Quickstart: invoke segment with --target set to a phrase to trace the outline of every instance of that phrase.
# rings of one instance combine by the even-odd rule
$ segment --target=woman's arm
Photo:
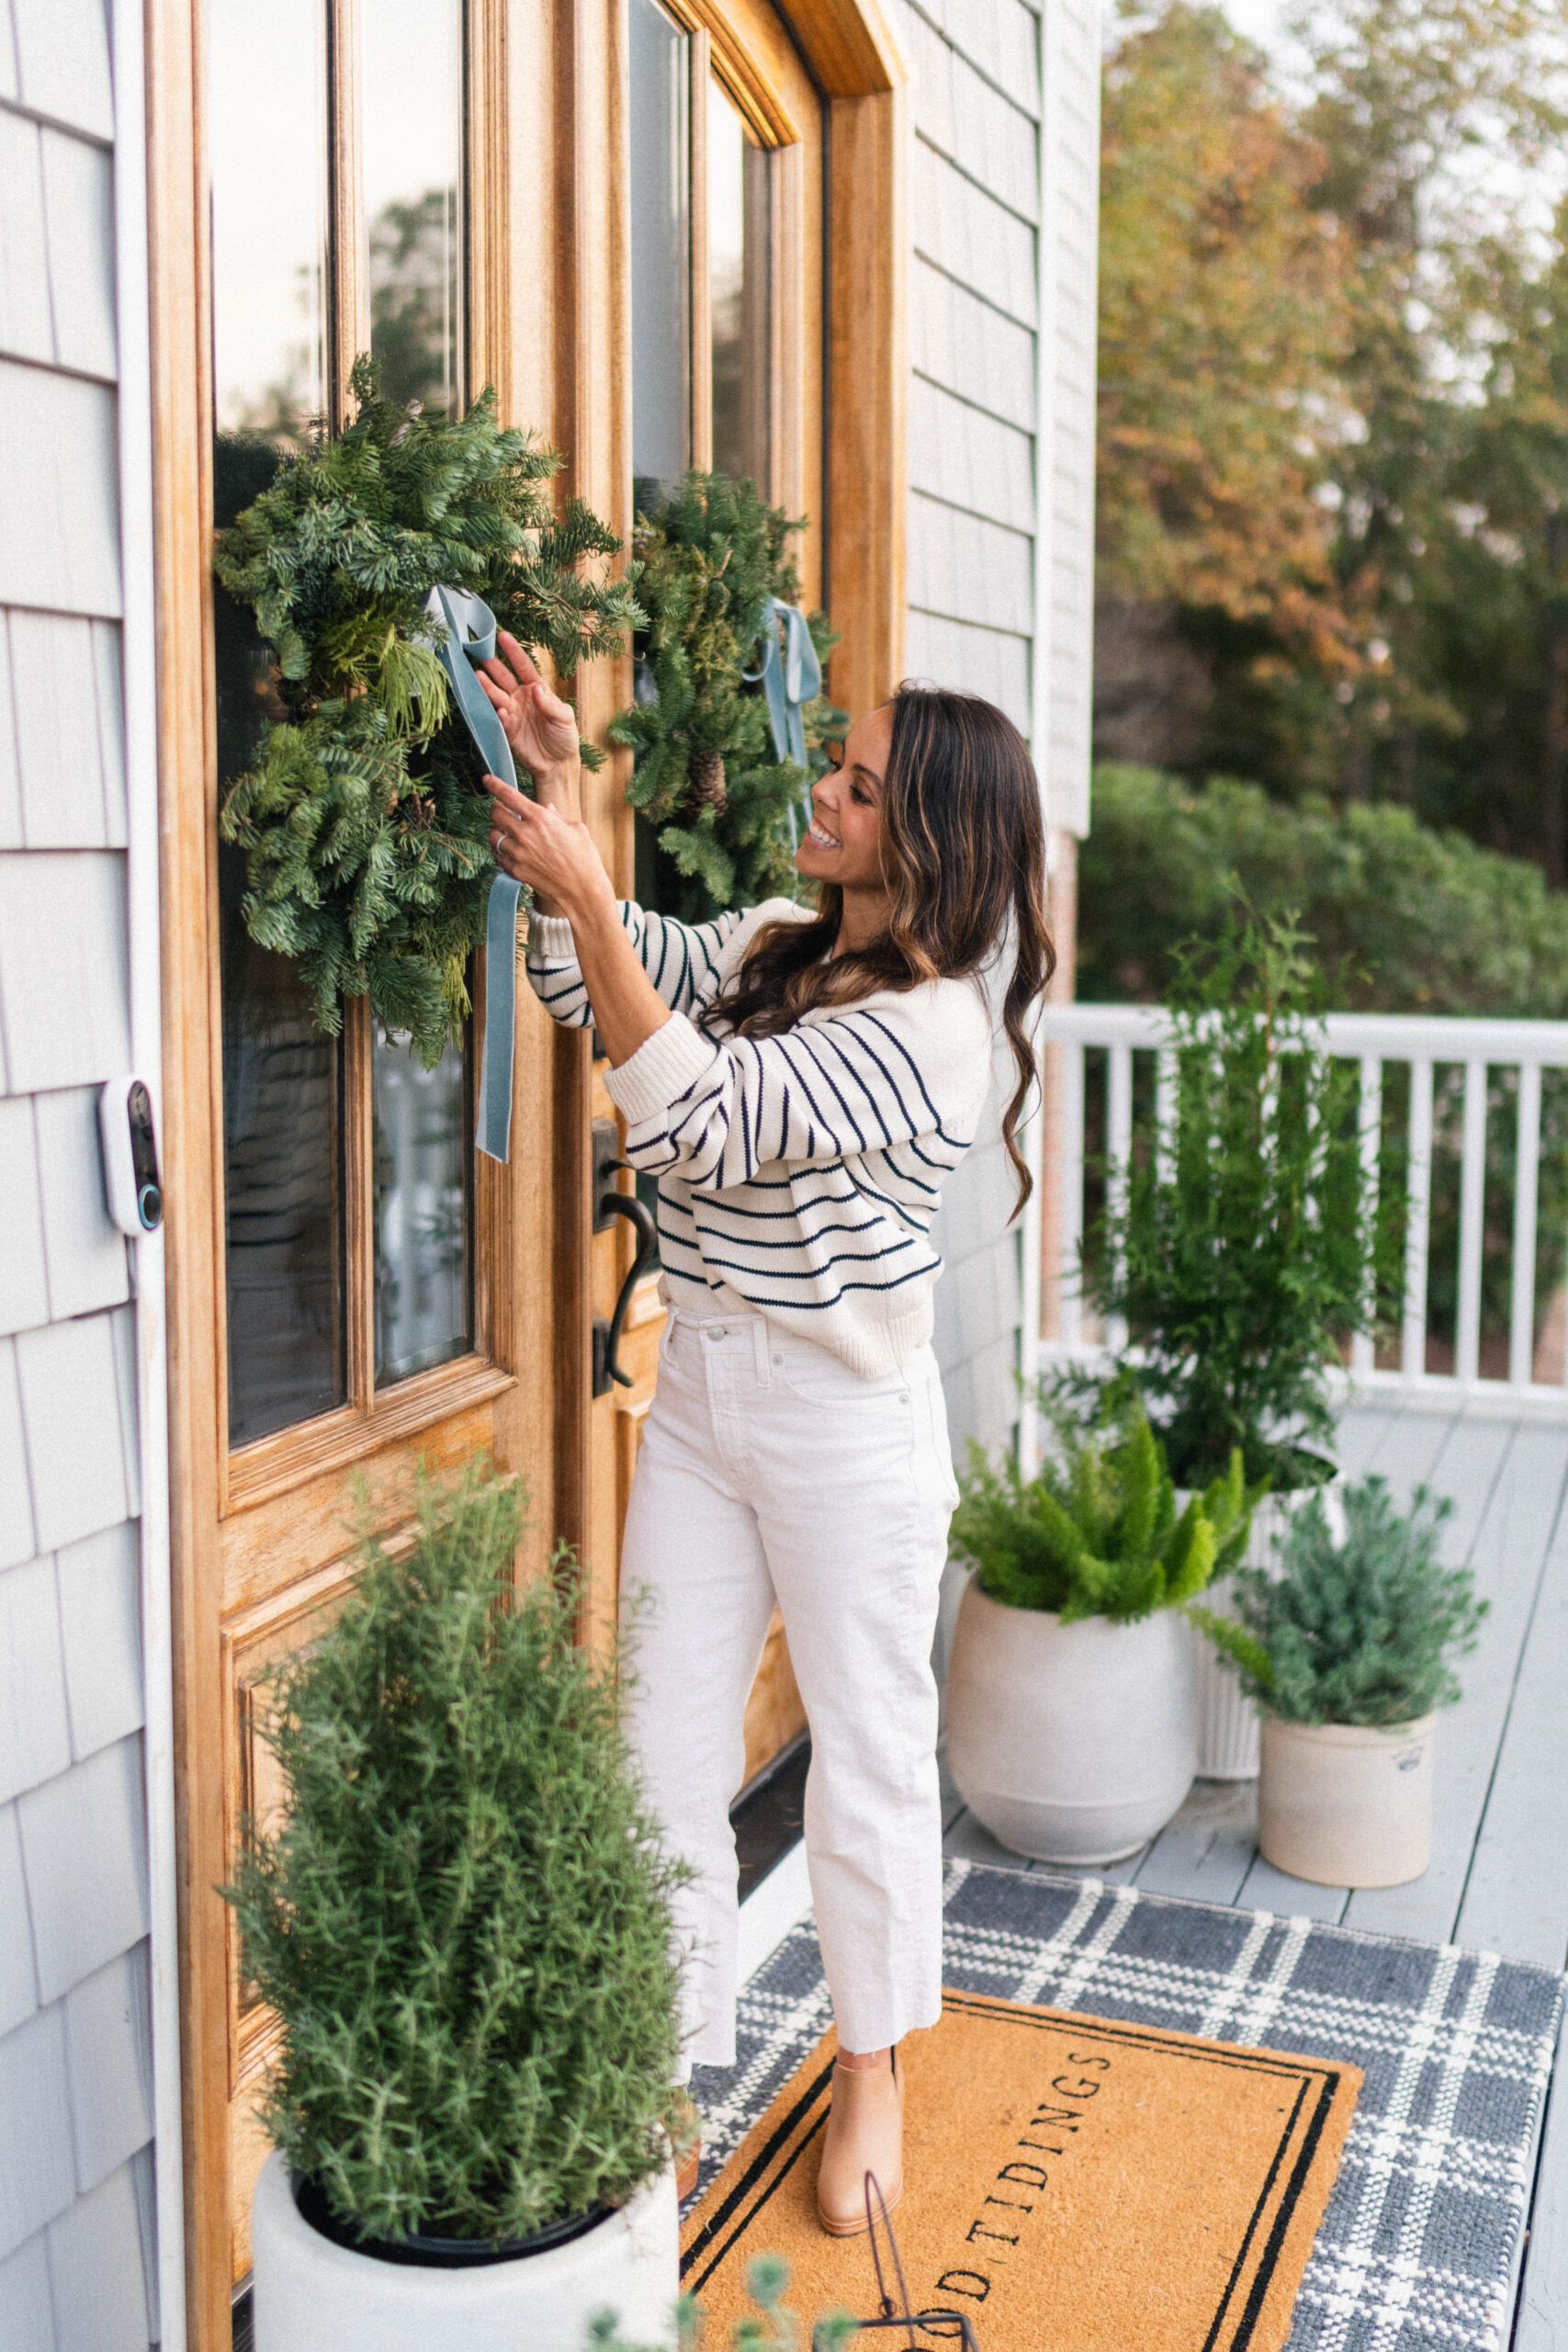
[[[990,1022],[977,988],[949,981],[855,1007],[768,1037],[708,1039],[678,1016],[660,1026],[628,1065],[611,1069],[608,1090],[627,1120],[626,1157],[649,1173],[675,1172],[696,1188],[717,1192],[749,1182],[760,1168],[779,1161],[834,1161],[876,1150],[893,1151],[899,1176],[933,1197],[972,1139],[990,1080]]]

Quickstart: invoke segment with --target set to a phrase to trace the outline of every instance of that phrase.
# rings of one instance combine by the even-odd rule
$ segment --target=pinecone
[[[711,807],[716,815],[722,814],[726,807],[726,785],[723,755],[717,749],[703,748],[693,752],[689,763],[690,786],[686,803],[687,813],[695,818],[705,808]]]

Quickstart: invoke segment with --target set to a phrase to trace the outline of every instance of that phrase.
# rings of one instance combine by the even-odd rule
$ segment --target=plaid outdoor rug
[[[1540,1968],[1255,1912],[1195,1905],[1081,1880],[957,1862],[946,1865],[944,1981],[953,1988],[1354,2063],[1366,2076],[1337,2183],[1300,2290],[1289,2352],[1493,2352],[1506,2342],[1519,2238],[1563,1995],[1563,1978]],[[692,2091],[705,2121],[699,2195],[831,2021],[814,1928],[807,1922],[795,1929],[741,1994],[737,2068],[695,2070]]]

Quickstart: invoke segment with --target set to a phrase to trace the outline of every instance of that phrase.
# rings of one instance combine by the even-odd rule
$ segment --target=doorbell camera
[[[145,1082],[131,1075],[107,1081],[99,1094],[99,1125],[107,1208],[114,1225],[133,1239],[156,1230],[164,1217],[151,1093]]]

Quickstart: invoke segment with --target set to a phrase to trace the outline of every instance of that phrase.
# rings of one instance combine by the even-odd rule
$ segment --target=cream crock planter
[[[1176,1611],[1166,1609],[1126,1627],[1096,1616],[1064,1626],[1057,1613],[1010,1607],[989,1599],[972,1577],[964,1594],[955,1624],[947,1690],[948,1758],[958,1789],[977,1818],[1004,1846],[1037,1860],[1103,1864],[1134,1853],[1179,1807],[1193,1779],[1197,1756],[1197,1715],[1190,1627]]]
[[[1297,1878],[1337,1887],[1379,1887],[1401,1884],[1419,1876],[1428,1865],[1432,1838],[1434,1715],[1404,1724],[1374,1728],[1336,1724],[1310,1725],[1266,1716],[1262,1724],[1258,1814],[1258,1845],[1268,1862]]]
[[[592,2316],[607,2309],[615,2313],[626,2341],[672,2346],[679,2287],[678,2212],[673,2170],[668,2168],[616,2210],[579,2235],[542,2250],[459,2269],[389,2261],[337,2245],[316,2230],[299,2211],[285,2161],[275,2151],[263,2169],[253,2206],[254,2314],[255,2352],[582,2352]]]

